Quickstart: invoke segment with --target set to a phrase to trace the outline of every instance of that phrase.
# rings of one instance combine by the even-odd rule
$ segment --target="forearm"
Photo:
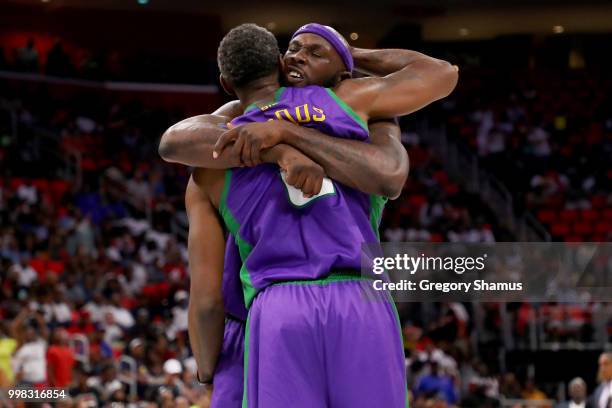
[[[240,157],[233,153],[232,149],[226,149],[218,158],[213,158],[213,149],[218,139],[227,129],[223,127],[226,118],[210,115],[200,115],[183,120],[167,129],[162,136],[159,147],[159,154],[166,161],[190,166],[214,169],[222,169],[240,166]]]
[[[374,49],[352,48],[352,53],[354,60],[356,69],[367,74],[375,76],[385,76],[403,69],[416,61],[423,60],[433,60],[433,58],[416,51],[401,49]]]
[[[214,115],[201,115],[184,120],[170,127],[164,134],[160,142],[159,151],[160,156],[166,161],[196,167],[212,169],[224,169],[242,166],[240,153],[231,147],[225,148],[217,158],[213,158],[213,150],[218,139],[227,129],[219,127],[220,119]],[[283,152],[288,146],[284,145],[279,145],[262,152],[262,162],[277,163]]]
[[[201,381],[211,381],[222,346],[224,330],[224,310],[222,302],[219,301],[208,305],[198,305],[191,302],[189,306],[188,325],[189,336],[193,353],[197,364],[199,375]]]
[[[323,167],[329,177],[339,182],[368,194],[375,194],[395,198],[399,195],[406,179],[408,170],[407,153],[399,141],[384,140],[384,145],[374,144],[382,139],[376,139],[369,143],[332,137],[308,128],[287,124],[284,140]],[[381,136],[391,138],[388,134]]]

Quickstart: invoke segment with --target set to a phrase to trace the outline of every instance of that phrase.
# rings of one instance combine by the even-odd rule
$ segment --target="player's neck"
[[[240,100],[243,106],[247,106],[260,103],[262,104],[273,101],[275,93],[280,86],[277,75],[273,76],[265,77],[252,82],[240,90],[236,90],[236,94]]]

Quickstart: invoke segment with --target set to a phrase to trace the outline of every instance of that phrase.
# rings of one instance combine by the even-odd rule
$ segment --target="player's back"
[[[277,165],[265,164],[252,168],[231,169],[226,172],[225,182],[220,211],[239,248],[243,264],[240,274],[247,307],[257,292],[275,282],[298,280],[314,280],[328,275],[335,270],[359,271],[360,266],[361,243],[378,241],[378,225],[384,201],[381,197],[367,195],[326,178],[321,194],[306,200],[298,190],[286,184]],[[332,136],[367,142],[369,137],[366,124],[329,89],[315,86],[301,88],[281,88],[274,103],[261,107],[252,107],[242,116],[235,119],[233,125],[272,120],[287,120],[300,125],[317,129]]]

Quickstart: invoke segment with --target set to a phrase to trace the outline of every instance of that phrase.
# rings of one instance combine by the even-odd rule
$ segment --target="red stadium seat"
[[[581,211],[581,216],[582,220],[587,221],[592,221],[590,222],[597,220],[599,216],[599,211],[590,209],[586,209]]]
[[[31,184],[35,187],[41,192],[46,191],[49,189],[49,182],[48,180],[40,179],[35,179],[31,181]]]
[[[603,218],[607,219],[608,220],[612,220],[612,208],[605,208],[603,211]]]
[[[432,233],[430,237],[430,241],[433,242],[444,242],[444,237],[439,233]]]
[[[569,226],[567,224],[560,222],[556,223],[554,223],[551,227],[551,231],[554,236],[558,236],[559,237],[564,236],[569,234],[570,230]]]
[[[426,203],[427,200],[425,196],[420,194],[418,194],[410,196],[409,200],[410,204],[416,207],[419,207]]]
[[[600,234],[605,235],[611,232],[612,232],[612,222],[603,220],[601,221],[596,223],[594,229],[597,234]]]
[[[12,178],[11,181],[10,188],[11,190],[15,190],[24,183],[24,180],[20,178]]]
[[[556,218],[556,212],[555,212],[551,210],[540,210],[538,213],[538,218],[541,222],[548,223],[552,223]]]
[[[578,235],[567,235],[563,237],[566,242],[584,242],[584,238],[582,236]]]
[[[441,184],[443,185],[447,184],[449,180],[446,172],[442,170],[438,171],[437,171],[433,174],[433,178]]]
[[[582,221],[581,222],[577,222],[573,224],[573,228],[572,229],[575,234],[582,235],[590,235],[593,231],[593,227],[591,223]]]
[[[576,210],[565,210],[561,211],[560,216],[559,218],[564,221],[574,221],[578,219],[578,211]]]
[[[604,207],[605,203],[605,197],[602,195],[596,195],[592,197],[591,198],[591,203],[594,208],[599,208]]]
[[[558,208],[562,206],[565,202],[564,197],[561,195],[555,195],[548,197],[545,202],[546,207],[553,208]]]
[[[459,188],[456,184],[452,183],[448,183],[444,188],[445,192],[449,195],[454,195],[458,193],[459,192]]]

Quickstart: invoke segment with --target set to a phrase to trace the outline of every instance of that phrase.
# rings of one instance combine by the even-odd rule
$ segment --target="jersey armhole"
[[[367,123],[345,102],[330,88],[324,88],[328,94],[345,113],[350,117],[361,127],[368,132],[369,136],[369,131]]]

